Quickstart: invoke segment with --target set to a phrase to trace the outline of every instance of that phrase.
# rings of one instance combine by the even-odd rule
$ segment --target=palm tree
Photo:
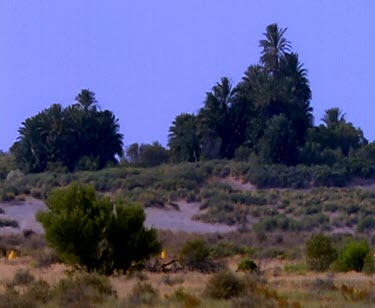
[[[284,37],[284,33],[286,32],[287,28],[279,28],[277,24],[275,23],[267,26],[266,32],[262,34],[267,38],[260,40],[260,45],[263,49],[261,53],[261,57],[260,62],[271,75],[275,76],[278,72],[280,59],[287,53],[291,50],[291,45],[289,41]]]
[[[98,106],[97,101],[95,97],[95,93],[87,89],[82,89],[80,93],[75,98],[77,102],[74,106],[79,109],[83,110],[87,112],[88,111],[96,112]]]
[[[177,162],[186,161],[193,162],[198,160],[200,155],[200,139],[198,135],[197,122],[197,117],[193,114],[182,113],[176,117],[169,129],[168,141],[168,145],[171,151],[172,159]]]
[[[199,130],[202,137],[203,148],[202,146],[203,154],[208,158],[212,158],[227,157],[228,153],[227,145],[231,137],[230,125],[228,115],[230,109],[234,99],[235,93],[229,78],[223,76],[220,83],[217,83],[212,89],[212,91],[207,93],[203,108],[199,111],[198,118]]]
[[[345,116],[345,115],[340,108],[334,107],[336,108],[331,108],[325,111],[325,113],[322,119],[321,119],[328,129],[329,128],[335,128],[341,124],[342,124],[346,123]]]

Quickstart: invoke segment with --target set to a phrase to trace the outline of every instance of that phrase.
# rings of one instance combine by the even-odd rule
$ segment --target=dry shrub
[[[333,279],[328,277],[329,278],[322,279],[324,278],[317,278],[312,281],[311,284],[310,288],[312,293],[315,294],[319,294],[317,295],[324,293],[336,290],[336,287],[333,281]]]
[[[182,276],[176,277],[174,277],[170,275],[163,275],[161,279],[161,282],[164,284],[171,286],[178,284],[182,284],[184,282],[184,278]]]
[[[121,302],[121,307],[131,307],[148,306],[152,307],[156,305],[159,301],[160,300],[159,291],[153,287],[151,283],[147,282],[138,282],[134,287],[131,294],[125,299]]]
[[[196,297],[192,295],[188,292],[183,289],[184,288],[179,288],[174,292],[174,296],[177,302],[182,303],[184,308],[195,308],[199,306],[200,306],[201,300]]]
[[[25,294],[25,296],[37,302],[46,303],[51,299],[51,292],[49,284],[46,281],[42,280],[37,280],[32,283]]]
[[[59,307],[91,307],[96,306],[99,304],[103,304],[108,298],[115,297],[116,294],[107,278],[95,273],[79,273],[74,276],[62,279],[56,286],[52,294]]]
[[[205,290],[205,294],[209,297],[217,299],[228,299],[239,296],[243,292],[245,287],[243,281],[239,278],[233,273],[227,270],[225,270],[215,274],[210,278],[208,282]]]
[[[33,282],[35,281],[35,277],[30,273],[29,269],[22,269],[22,268],[17,270],[12,280],[8,284],[7,283],[8,287],[21,286],[25,286],[29,285]]]
[[[260,308],[258,307],[267,308],[275,308],[279,306],[277,302],[274,300],[265,298],[264,296],[256,294],[252,292],[247,292],[243,295],[232,299],[232,307],[235,308]]]

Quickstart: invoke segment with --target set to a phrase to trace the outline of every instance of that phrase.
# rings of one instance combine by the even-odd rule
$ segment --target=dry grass
[[[352,272],[344,273],[323,273],[307,272],[301,275],[284,270],[285,266],[292,261],[272,259],[266,260],[255,260],[260,267],[262,278],[267,281],[267,289],[277,291],[279,305],[283,305],[286,301],[290,307],[324,307],[330,307],[340,305],[344,307],[361,307],[365,304],[369,307],[375,304],[375,296],[373,292],[375,285],[375,276],[367,276],[361,273]],[[116,275],[110,277],[110,281],[117,294],[119,302],[130,296],[135,285],[141,281],[149,283],[159,291],[162,308],[171,305],[170,299],[174,297],[177,290],[182,289],[201,301],[201,307],[231,307],[230,301],[219,301],[206,298],[203,293],[211,274],[204,274],[197,272],[188,272],[183,271],[175,273],[156,273],[144,272],[130,276]],[[19,257],[9,262],[4,256],[0,261],[0,293],[5,292],[6,284],[11,281],[18,270],[29,270],[36,280],[44,280],[51,286],[55,286],[61,279],[69,276],[70,267],[60,264],[54,264],[47,268],[37,268],[32,257]],[[226,260],[227,265],[230,270],[235,271],[243,256],[233,256]],[[320,291],[320,285],[325,286],[325,281],[333,283],[334,288],[326,291]],[[236,273],[241,277],[244,273]]]

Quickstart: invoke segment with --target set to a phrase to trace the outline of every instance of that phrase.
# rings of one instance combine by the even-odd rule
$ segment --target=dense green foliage
[[[370,252],[370,248],[366,240],[359,241],[351,241],[347,242],[343,249],[339,253],[338,258],[336,262],[336,268],[341,271],[349,271],[354,270],[358,272],[362,271],[365,263],[366,258]]]
[[[167,163],[169,159],[169,155],[167,150],[158,142],[154,142],[153,144],[143,144],[139,145],[138,143],[134,143],[127,147],[126,152],[126,156],[127,162],[131,164],[136,166],[147,167],[152,167],[160,165],[164,163]]]
[[[55,248],[60,258],[69,263],[85,267],[89,271],[96,271],[106,274],[110,274],[117,270],[127,271],[135,263],[139,262],[160,251],[160,244],[157,240],[155,230],[146,230],[143,225],[145,218],[143,210],[137,206],[120,202],[115,205],[108,199],[97,197],[93,187],[73,185],[67,188],[54,191],[47,200],[48,211],[38,213],[37,218],[43,225],[47,242]]]
[[[330,265],[336,260],[337,256],[337,252],[332,243],[331,238],[325,235],[320,233],[321,234],[313,234],[306,242],[306,262],[310,269],[317,271],[323,271],[327,270]]]
[[[173,161],[195,161],[199,159],[215,159],[236,157],[241,160],[247,160],[255,156],[259,157],[263,163],[276,164],[296,165],[300,163],[310,165],[316,164],[333,165],[349,157],[355,157],[354,153],[368,143],[362,131],[346,120],[340,108],[329,108],[322,119],[323,124],[313,127],[312,107],[310,106],[311,94],[307,72],[300,60],[298,54],[292,51],[291,43],[285,38],[286,28],[281,28],[276,24],[270,24],[267,28],[263,38],[260,42],[261,52],[260,63],[249,66],[240,82],[234,87],[228,77],[223,77],[206,95],[203,106],[196,114],[181,114],[177,116],[169,130],[169,140],[170,154]],[[352,163],[370,165],[364,160],[360,159]],[[372,170],[366,170],[373,174],[374,170],[372,163]]]
[[[100,169],[111,163],[116,163],[116,155],[122,156],[122,136],[119,132],[118,121],[110,110],[99,111],[94,93],[88,90],[83,90],[76,98],[77,103],[64,109],[60,104],[54,104],[36,115],[25,120],[19,130],[19,138],[10,149],[14,155],[17,166],[25,172],[40,172],[62,168],[70,171],[77,170],[95,170]]]

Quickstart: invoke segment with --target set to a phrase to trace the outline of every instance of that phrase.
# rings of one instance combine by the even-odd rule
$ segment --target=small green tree
[[[55,248],[60,258],[65,262],[83,267],[90,271],[97,271],[104,274],[112,274],[115,270],[126,271],[134,264],[160,252],[161,246],[157,239],[155,230],[146,230],[143,224],[145,219],[144,210],[135,205],[119,202],[114,205],[108,198],[97,197],[93,187],[74,184],[67,188],[56,190],[51,194],[47,201],[48,211],[37,213],[37,219],[44,227],[47,242]]]
[[[336,249],[332,246],[332,242],[330,238],[323,234],[314,234],[306,241],[306,262],[310,269],[316,271],[323,271],[327,269],[333,261],[335,261],[337,257],[337,253]]]
[[[365,264],[365,260],[367,256],[370,252],[370,248],[366,240],[362,239],[364,240],[358,241],[349,241],[340,253],[336,263],[336,268],[340,271],[349,271],[353,270],[358,272],[362,271]]]

